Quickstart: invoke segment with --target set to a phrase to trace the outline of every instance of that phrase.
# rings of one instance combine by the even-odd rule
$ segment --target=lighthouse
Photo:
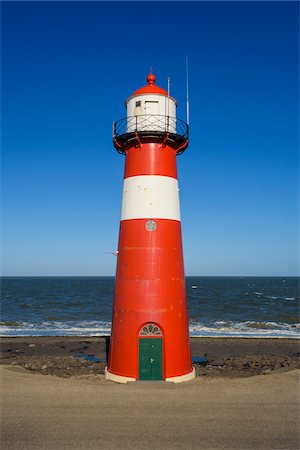
[[[156,78],[152,72],[147,76],[147,85],[138,89],[125,100],[126,117],[113,123],[113,140],[116,150],[125,156],[125,165],[114,299],[112,325],[108,366],[105,370],[106,378],[112,381],[123,383],[140,380],[163,380],[177,383],[193,379],[196,375],[191,360],[182,245],[180,210],[176,158],[188,147],[188,124],[176,117],[177,102],[170,94],[169,86],[167,91],[156,85]]]

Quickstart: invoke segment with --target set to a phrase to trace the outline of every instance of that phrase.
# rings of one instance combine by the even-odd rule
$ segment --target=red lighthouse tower
[[[155,85],[155,77],[151,72],[147,79],[148,84],[134,92],[126,101],[127,117],[112,124],[114,145],[118,152],[126,156],[119,240],[112,328],[109,362],[106,372],[106,379],[122,383],[139,380],[160,380],[180,382],[194,378],[195,372],[191,364],[187,308],[186,302],[177,171],[176,156],[182,153],[188,146],[188,125],[176,117],[177,102],[163,89]]]

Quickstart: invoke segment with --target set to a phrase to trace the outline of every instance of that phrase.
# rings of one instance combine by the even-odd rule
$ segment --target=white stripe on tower
[[[121,220],[147,218],[168,219],[180,221],[180,214],[179,195],[178,180],[172,177],[156,175],[143,175],[130,177],[124,179],[121,216]]]

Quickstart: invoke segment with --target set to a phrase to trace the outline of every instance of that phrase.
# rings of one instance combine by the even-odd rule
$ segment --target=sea
[[[186,277],[186,288],[189,317],[190,336],[215,337],[249,337],[300,338],[299,309],[299,277]],[[110,334],[114,286],[114,277],[1,277],[1,313],[0,336],[101,336]]]

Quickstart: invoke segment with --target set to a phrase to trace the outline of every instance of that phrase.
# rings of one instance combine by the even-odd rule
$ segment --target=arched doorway
[[[139,380],[162,380],[162,333],[160,328],[156,324],[152,323],[148,323],[143,326],[140,331],[139,336]]]

